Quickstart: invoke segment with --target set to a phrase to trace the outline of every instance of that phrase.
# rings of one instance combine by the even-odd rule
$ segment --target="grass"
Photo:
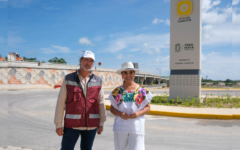
[[[240,91],[240,87],[232,87],[232,89],[239,89]]]
[[[235,97],[233,97],[229,94],[221,95],[222,96],[218,95],[217,97],[211,97],[215,95],[212,94],[210,95],[206,95],[206,97],[202,98],[201,99],[204,102],[200,103],[200,100],[198,97],[190,97],[180,98],[180,96],[178,96],[176,100],[167,98],[169,95],[165,93],[164,95],[160,96],[154,96],[151,102],[151,104],[163,105],[170,106],[190,107],[209,108],[240,108],[240,98],[237,94]]]
[[[239,89],[240,91],[240,87],[201,87],[201,89],[227,89],[225,90],[234,89]]]

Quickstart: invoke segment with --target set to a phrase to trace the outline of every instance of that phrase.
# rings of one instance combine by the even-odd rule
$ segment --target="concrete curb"
[[[208,114],[192,113],[185,113],[173,112],[161,111],[151,110],[146,114],[153,115],[169,116],[176,117],[193,118],[210,119],[226,119],[224,120],[240,119],[240,114],[224,115],[226,114]],[[110,105],[106,105],[106,109],[108,110],[110,109]]]

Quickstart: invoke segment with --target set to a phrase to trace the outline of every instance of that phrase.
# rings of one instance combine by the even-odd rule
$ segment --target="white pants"
[[[127,133],[122,133],[114,132],[114,138],[115,150],[145,150],[144,135],[131,134]]]

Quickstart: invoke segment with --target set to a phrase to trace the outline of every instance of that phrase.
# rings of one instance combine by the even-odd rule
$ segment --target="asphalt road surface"
[[[28,90],[6,91],[0,91],[1,102],[0,109],[1,107],[0,124],[0,148],[9,146],[13,149],[20,150],[20,148],[24,149],[43,150],[60,150],[61,138],[55,132],[55,126],[53,122],[57,96],[58,96],[59,89],[57,90]],[[145,127],[146,133],[145,138],[146,150],[216,150],[240,150],[240,120],[219,120],[197,119],[146,115],[146,122]],[[93,150],[114,150],[113,135],[112,128],[114,120],[114,116],[108,112],[108,115],[102,135],[97,135],[94,143]],[[79,140],[75,147],[76,150],[79,150]]]

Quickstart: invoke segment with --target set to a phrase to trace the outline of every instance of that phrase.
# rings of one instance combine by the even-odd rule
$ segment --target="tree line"
[[[218,80],[204,79],[202,77],[202,81],[201,79],[202,83],[214,83],[212,84],[216,85],[220,82],[226,83],[224,84],[226,85],[234,85],[238,82],[240,82],[240,80],[233,80],[229,79],[223,80]]]
[[[59,58],[55,57],[53,58],[48,60],[49,63],[56,63],[63,64],[67,64],[67,63],[64,58]],[[38,59],[36,57],[32,58],[23,57],[24,62],[25,61],[29,61],[36,62],[46,63],[43,59],[43,61],[36,60]]]
[[[67,64],[67,63],[64,58],[61,58],[55,57],[53,58],[48,60],[49,63],[56,63],[63,64]],[[23,60],[26,61],[37,62],[46,63],[44,60],[40,61],[39,59],[38,61],[36,57],[27,58],[29,57],[23,57]],[[5,58],[6,62],[8,59],[7,55]]]

